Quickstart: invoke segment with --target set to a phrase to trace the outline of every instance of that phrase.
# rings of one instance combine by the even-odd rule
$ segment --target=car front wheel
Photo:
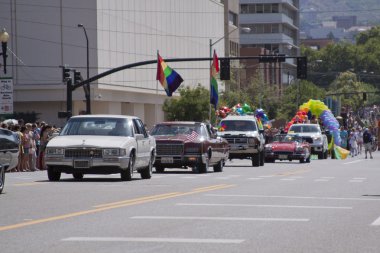
[[[135,163],[135,157],[133,153],[132,153],[130,157],[129,163],[127,169],[121,171],[121,180],[124,181],[131,181],[132,179]]]
[[[47,170],[48,176],[49,181],[59,181],[61,176],[61,172],[59,171],[55,171],[53,167],[49,166]]]
[[[140,174],[142,179],[150,179],[152,176],[152,171],[154,159],[154,155],[152,154],[149,161],[149,165],[145,168],[141,170],[140,169]]]

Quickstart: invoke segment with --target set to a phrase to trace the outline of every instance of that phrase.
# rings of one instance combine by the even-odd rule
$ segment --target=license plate
[[[91,167],[89,165],[89,161],[87,160],[75,160],[74,163],[74,168],[87,168]]]
[[[279,155],[279,159],[287,159],[289,157],[286,155]]]
[[[161,157],[161,163],[173,163],[173,157]]]

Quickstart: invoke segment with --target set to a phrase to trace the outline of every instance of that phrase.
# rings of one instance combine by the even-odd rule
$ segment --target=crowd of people
[[[13,131],[19,143],[19,154],[18,165],[10,170],[12,172],[19,172],[32,171],[45,170],[46,166],[44,162],[44,153],[46,146],[52,135],[57,129],[53,126],[43,122],[25,123],[22,119],[17,121],[17,123],[10,122],[5,124],[5,122],[1,123],[0,127]]]

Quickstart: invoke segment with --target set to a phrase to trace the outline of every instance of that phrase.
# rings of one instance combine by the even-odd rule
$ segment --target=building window
[[[229,24],[231,24],[235,26],[238,26],[237,22],[238,18],[237,14],[232,12],[229,12]]]
[[[272,11],[270,12],[275,13],[279,13],[279,4],[272,4]]]

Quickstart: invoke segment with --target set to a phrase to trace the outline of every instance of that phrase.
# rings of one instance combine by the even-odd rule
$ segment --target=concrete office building
[[[3,1],[0,5],[0,28],[5,27],[10,35],[8,46],[8,74],[0,73],[0,77],[7,76],[14,78],[14,112],[37,112],[40,120],[63,126],[65,119],[58,119],[58,111],[66,111],[66,88],[62,80],[62,66],[66,64],[80,72],[86,80],[87,74],[87,62],[85,30],[87,32],[89,43],[89,76],[91,77],[116,67],[137,62],[157,59],[157,50],[165,60],[166,58],[209,57],[209,40],[217,40],[225,35],[224,18],[224,6],[222,1],[212,0],[41,0],[20,1]],[[162,87],[156,80],[156,63],[118,72],[100,79],[91,83],[91,113],[95,113],[137,115],[149,126],[156,122],[164,120],[165,116],[162,110],[162,105],[167,97]],[[209,61],[202,62],[172,62],[167,64],[182,76],[184,86],[195,86],[199,84],[209,87]],[[86,109],[84,91],[82,87],[73,92],[73,116]],[[217,50],[219,58],[224,56],[224,40],[212,47]],[[86,29],[77,26],[82,23]]]
[[[240,42],[242,55],[248,55],[253,56],[252,52],[263,52],[266,54],[284,54],[288,56],[299,56],[299,19],[300,15],[299,10],[299,0],[279,0],[275,1],[261,0],[240,0],[240,25],[243,27],[250,27],[250,33],[240,33]],[[296,75],[296,61],[293,59],[287,59],[286,62],[273,69],[273,73],[270,74],[266,72],[265,80],[271,84],[275,84],[279,86],[280,94],[282,89],[293,80]],[[251,48],[261,48],[267,51],[255,50]]]

